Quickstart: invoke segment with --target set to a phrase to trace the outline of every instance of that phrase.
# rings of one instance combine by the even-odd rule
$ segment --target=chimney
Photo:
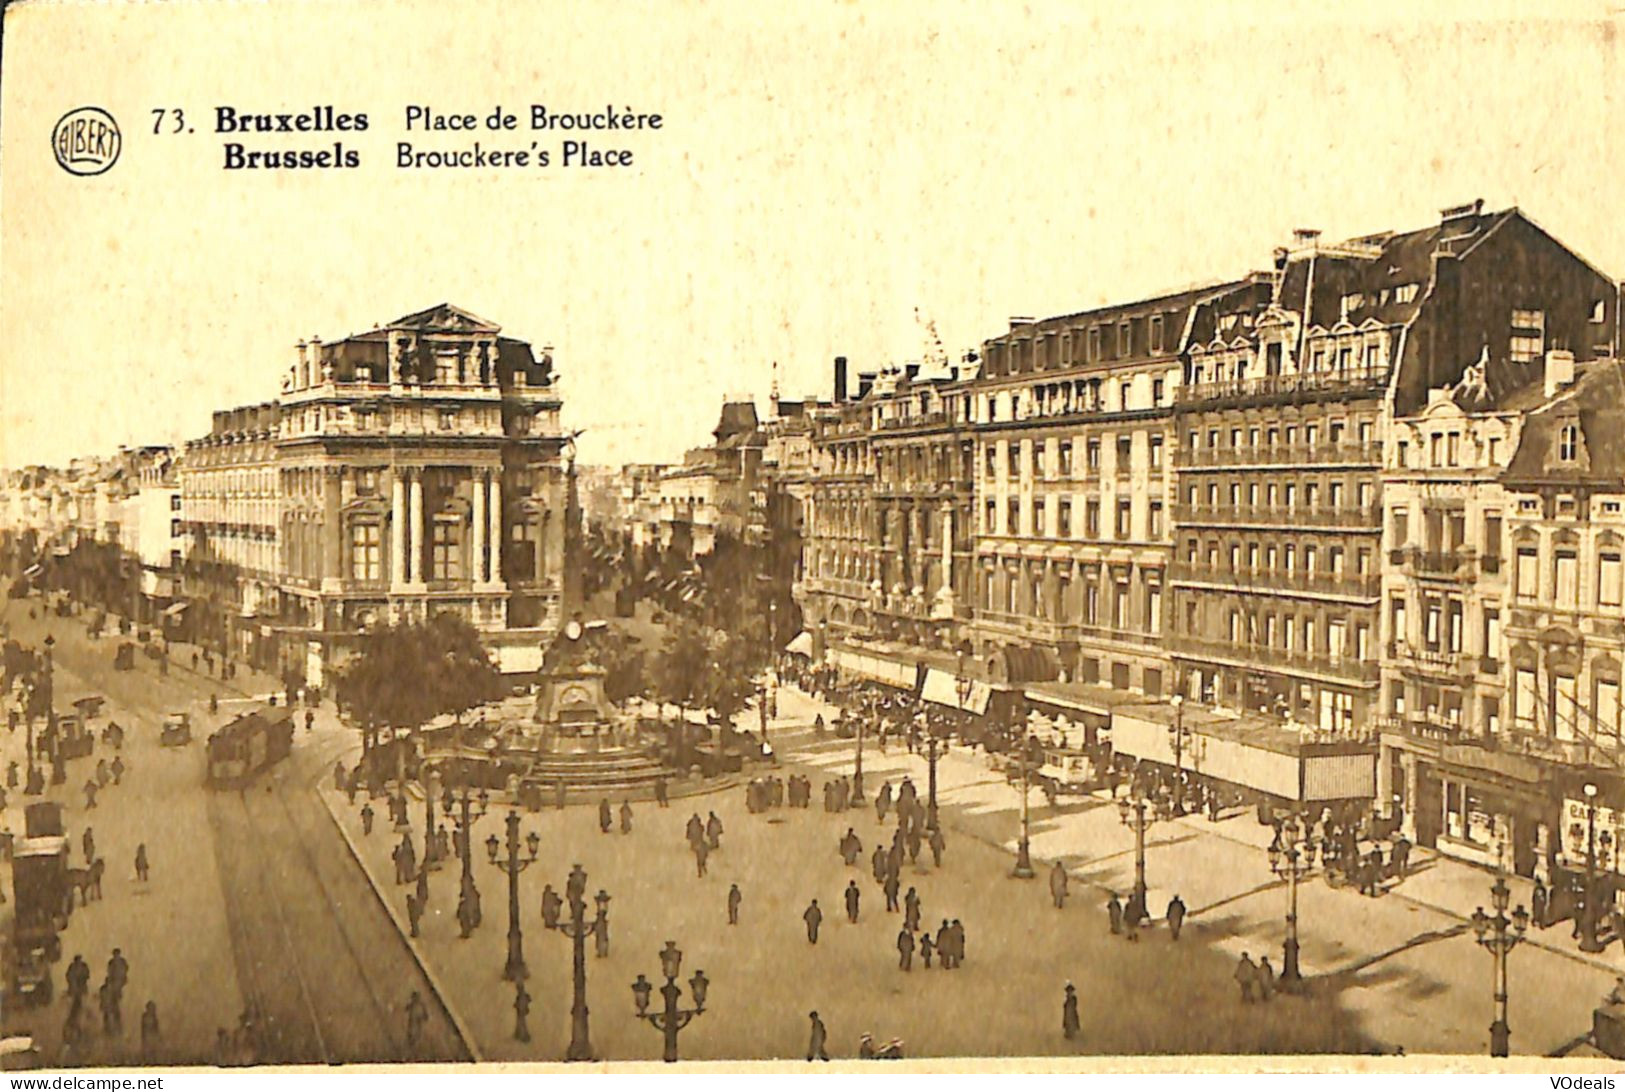
[[[834,402],[838,404],[847,401],[847,357],[837,355],[834,359],[834,383],[833,394]]]
[[[1575,358],[1572,350],[1552,349],[1545,354],[1544,396],[1549,398],[1556,394],[1560,389],[1573,385],[1575,377]]]
[[[1314,251],[1318,248],[1318,240],[1321,234],[1319,229],[1298,228],[1294,232],[1294,242],[1296,249]]]
[[[1471,203],[1448,208],[1441,210],[1441,226],[1446,226],[1457,220],[1467,219],[1481,215],[1485,201],[1480,198]]]
[[[905,370],[908,380],[913,380],[917,378],[921,369],[921,363],[908,363]]]
[[[873,389],[876,377],[876,372],[860,372],[858,376],[858,386],[856,396],[858,400],[862,400]]]

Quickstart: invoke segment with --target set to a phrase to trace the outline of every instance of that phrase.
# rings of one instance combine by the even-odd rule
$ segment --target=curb
[[[344,825],[325,791],[318,787],[315,791],[375,895],[431,987],[475,1065],[487,1060],[481,1054],[478,1044],[457,1009],[450,1002],[448,992],[410,934],[409,925],[403,923],[399,911],[384,894],[351,835]]]

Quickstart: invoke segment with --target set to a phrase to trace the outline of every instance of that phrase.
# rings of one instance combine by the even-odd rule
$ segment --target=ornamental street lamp
[[[709,984],[703,970],[697,970],[688,982],[694,1005],[693,1009],[682,1009],[679,1003],[683,992],[676,982],[683,954],[673,941],[668,941],[659,956],[666,981],[660,990],[666,1006],[661,1011],[650,1011],[649,1006],[653,985],[640,973],[632,985],[637,1017],[646,1020],[664,1035],[663,1061],[673,1063],[678,1061],[678,1033],[696,1017],[703,1013]]]
[[[927,712],[924,716],[926,727],[926,755],[928,767],[927,829],[934,832],[939,829],[937,792],[938,782],[938,761],[940,756],[946,749],[946,745],[939,739],[930,715]]]
[[[1169,726],[1169,736],[1173,749],[1175,761],[1172,808],[1174,816],[1182,816],[1186,814],[1184,802],[1183,767],[1182,763],[1185,744],[1191,734],[1183,725],[1183,696],[1175,694],[1169,699],[1174,711],[1174,721]]]
[[[519,895],[519,875],[538,858],[540,835],[533,829],[525,839],[526,855],[522,855],[519,830],[520,818],[517,811],[510,809],[506,819],[506,859],[501,856],[502,844],[494,832],[486,841],[490,863],[507,873],[509,918],[507,958],[502,977],[507,981],[520,982],[529,974],[524,960]]]
[[[1298,926],[1298,884],[1314,867],[1315,844],[1304,819],[1298,815],[1291,815],[1279,826],[1267,851],[1271,868],[1275,875],[1287,880],[1289,888],[1289,909],[1286,919],[1287,932],[1283,947],[1283,963],[1280,982],[1296,984],[1300,982]]]
[[[65,784],[67,779],[65,765],[65,757],[54,705],[54,651],[55,637],[48,633],[43,642],[45,653],[44,683],[47,726],[47,735],[51,742],[52,784]]]
[[[1021,777],[1021,796],[1020,829],[1017,858],[1011,874],[1015,878],[1031,879],[1036,875],[1030,857],[1030,813],[1029,806],[1030,768],[1028,740],[1025,730],[1026,722],[1018,703],[1012,703],[1009,714],[1013,723],[1022,725],[1023,729],[1017,751]]]
[[[445,788],[442,800],[443,811],[447,818],[455,823],[454,837],[457,851],[461,859],[461,891],[474,890],[472,868],[471,835],[473,824],[485,815],[489,808],[489,793],[483,788],[475,791],[471,782],[465,779],[461,785],[454,787],[449,785]],[[478,915],[472,923],[477,927],[479,920]]]
[[[855,765],[853,779],[853,798],[857,801],[864,800],[863,775],[863,751],[865,727],[867,719],[875,714],[877,703],[873,694],[865,693],[860,714],[857,719]]]
[[[1148,890],[1146,879],[1146,833],[1160,818],[1157,801],[1148,796],[1143,785],[1136,781],[1130,783],[1129,794],[1118,800],[1120,822],[1135,833],[1135,881],[1130,903],[1136,905],[1142,914],[1147,912]]]
[[[1497,1016],[1490,1028],[1491,1042],[1490,1053],[1492,1057],[1507,1057],[1509,1049],[1507,958],[1511,950],[1523,940],[1529,921],[1529,914],[1520,903],[1508,917],[1506,912],[1510,899],[1510,892],[1503,876],[1498,876],[1491,890],[1494,915],[1486,915],[1482,906],[1477,908],[1471,919],[1478,943],[1492,953],[1494,964],[1494,998]]]
[[[1594,953],[1602,951],[1605,946],[1598,938],[1596,907],[1597,899],[1596,865],[1597,861],[1596,799],[1598,794],[1597,785],[1588,782],[1583,787],[1587,810],[1586,878],[1580,926],[1581,932],[1579,947],[1582,952]]]
[[[438,832],[437,814],[435,806],[436,796],[435,788],[439,781],[438,773],[433,771],[425,763],[423,767],[422,786],[424,791],[425,819],[424,850],[421,866],[436,871],[441,865],[437,836]]]
[[[597,1061],[590,1041],[589,1012],[586,1000],[586,971],[585,942],[588,936],[595,935],[600,928],[607,928],[607,904],[611,898],[601,889],[595,897],[597,912],[596,920],[586,921],[586,902],[578,893],[570,899],[571,921],[559,923],[558,929],[573,940],[573,992],[571,1038],[566,1057],[567,1062]],[[578,889],[584,892],[586,875],[578,863],[574,871],[579,874]]]

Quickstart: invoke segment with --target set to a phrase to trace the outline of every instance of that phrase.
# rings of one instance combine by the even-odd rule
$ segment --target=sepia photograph
[[[1625,215],[1625,8],[1520,4],[1092,3],[417,2],[25,0],[5,5],[0,67],[0,1069],[210,1076],[300,1068],[344,1081],[387,1073],[901,1073],[1614,1072],[1625,1055]]]

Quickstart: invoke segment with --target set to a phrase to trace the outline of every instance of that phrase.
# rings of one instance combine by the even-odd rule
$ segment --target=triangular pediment
[[[407,329],[422,332],[485,333],[494,335],[501,329],[498,325],[448,303],[443,303],[422,311],[404,316],[386,325],[386,329]]]

